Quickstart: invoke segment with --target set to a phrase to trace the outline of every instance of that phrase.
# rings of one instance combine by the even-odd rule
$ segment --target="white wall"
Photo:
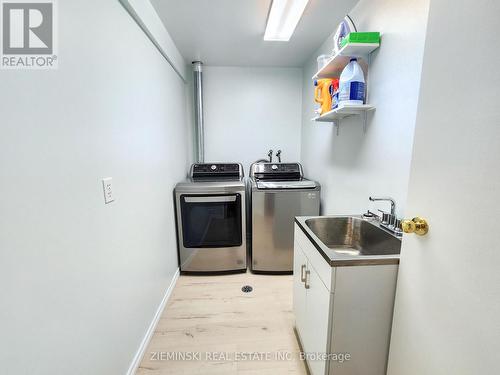
[[[204,83],[205,127],[205,161],[241,162],[244,166],[246,176],[251,163],[260,158],[265,158],[269,149],[282,150],[283,161],[295,162],[300,160],[300,145],[302,92],[302,73],[300,68],[262,68],[240,67],[220,67],[206,66],[203,73]]]
[[[185,176],[188,163],[186,151],[186,86],[119,3],[115,0],[59,1],[59,69],[55,71],[0,71],[0,98],[2,118],[0,128],[0,359],[2,374],[125,374],[177,267],[172,191],[174,184]],[[104,206],[100,178],[113,176],[116,202]]]
[[[301,157],[307,175],[322,184],[322,212],[326,214],[359,214],[369,208],[388,209],[388,205],[379,203],[376,207],[367,200],[370,195],[389,195],[397,200],[400,215],[404,213],[414,130],[428,8],[428,0],[361,0],[350,13],[359,31],[379,31],[383,34],[381,47],[373,53],[368,78],[368,101],[376,106],[376,111],[369,115],[367,133],[363,134],[363,123],[361,117],[347,118],[341,122],[340,135],[336,136],[334,124],[310,122],[314,109],[312,77],[317,69],[316,57],[320,54],[331,52],[333,44],[331,36],[304,67],[303,86],[302,141]]]

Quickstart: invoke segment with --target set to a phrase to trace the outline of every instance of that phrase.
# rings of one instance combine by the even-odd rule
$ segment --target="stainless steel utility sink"
[[[399,263],[399,257],[401,246],[401,240],[378,225],[378,222],[366,220],[361,217],[351,216],[325,216],[323,217],[297,217],[296,221],[306,235],[327,260],[329,260],[331,265],[350,265]]]

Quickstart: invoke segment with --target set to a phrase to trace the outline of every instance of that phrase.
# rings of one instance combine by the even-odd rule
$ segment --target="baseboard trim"
[[[134,375],[139,367],[141,360],[154,333],[156,327],[169,299],[177,281],[180,273],[179,268],[177,268],[169,286],[166,291],[164,296],[154,316],[138,349],[135,355],[127,372],[127,375]]]

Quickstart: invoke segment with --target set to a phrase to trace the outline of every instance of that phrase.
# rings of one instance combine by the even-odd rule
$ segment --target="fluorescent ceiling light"
[[[269,41],[289,41],[300,19],[309,0],[273,0],[270,11],[264,36],[264,40]]]

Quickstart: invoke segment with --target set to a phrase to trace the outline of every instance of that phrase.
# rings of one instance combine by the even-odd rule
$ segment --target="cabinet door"
[[[329,322],[331,294],[313,267],[309,263],[307,273],[306,286],[308,286],[306,300],[306,317],[304,326],[306,332],[304,340],[304,350],[310,354],[318,354],[322,355],[327,352],[329,336]],[[324,375],[328,368],[326,360],[320,360],[308,359],[308,365],[312,375]]]
[[[293,307],[295,318],[295,325],[301,339],[302,345],[304,345],[304,336],[306,332],[304,328],[306,311],[306,290],[302,277],[305,273],[307,266],[307,259],[299,246],[295,242],[294,251],[293,282]]]

